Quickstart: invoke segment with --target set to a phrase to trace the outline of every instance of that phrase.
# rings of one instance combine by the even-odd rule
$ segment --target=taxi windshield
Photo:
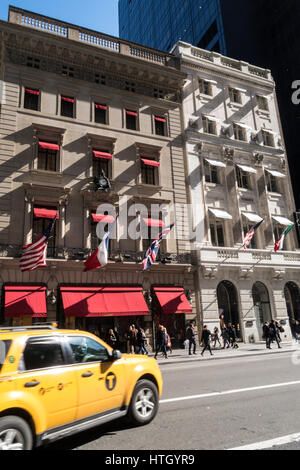
[[[4,363],[8,352],[12,341],[10,340],[0,340],[0,372]]]

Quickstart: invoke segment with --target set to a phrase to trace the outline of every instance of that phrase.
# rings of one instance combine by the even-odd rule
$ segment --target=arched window
[[[284,292],[288,314],[290,321],[295,320],[300,321],[300,291],[298,285],[293,282],[289,282],[285,285]]]
[[[219,316],[224,315],[224,321],[226,325],[230,323],[239,329],[240,329],[240,321],[238,305],[238,298],[236,289],[234,285],[229,281],[222,281],[217,288],[217,296],[219,312]]]

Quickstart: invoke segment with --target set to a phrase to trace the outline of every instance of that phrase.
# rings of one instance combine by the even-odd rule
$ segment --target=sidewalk
[[[165,359],[160,353],[157,358],[157,362],[160,364],[172,364],[181,363],[222,359],[230,359],[234,358],[264,355],[282,354],[298,350],[300,351],[300,345],[293,341],[281,343],[281,349],[278,348],[276,343],[272,343],[272,350],[266,349],[265,343],[247,344],[239,343],[239,349],[219,349],[221,348],[213,349],[212,348],[213,356],[209,355],[209,351],[205,351],[204,356],[201,356],[202,347],[197,345],[196,355],[188,355],[188,349],[174,349],[172,354],[168,354],[168,359]],[[150,353],[148,357],[154,357],[154,353]]]

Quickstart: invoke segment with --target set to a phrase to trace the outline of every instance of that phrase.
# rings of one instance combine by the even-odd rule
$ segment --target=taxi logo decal
[[[105,381],[106,387],[109,391],[111,391],[115,388],[117,380],[116,377],[114,373],[110,372],[106,377]]]

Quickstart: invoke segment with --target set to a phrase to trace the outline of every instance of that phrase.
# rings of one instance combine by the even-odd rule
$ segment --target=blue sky
[[[98,31],[118,37],[118,0],[48,0],[0,0],[0,19],[7,21],[8,15],[8,8],[10,4],[17,7],[39,13]]]

